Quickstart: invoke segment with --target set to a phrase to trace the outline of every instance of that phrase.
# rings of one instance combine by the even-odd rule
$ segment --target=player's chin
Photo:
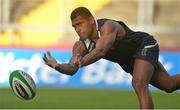
[[[87,39],[89,37],[85,36],[80,36],[80,39],[83,40]]]

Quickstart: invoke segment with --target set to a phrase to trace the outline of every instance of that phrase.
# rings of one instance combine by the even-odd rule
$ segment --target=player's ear
[[[91,16],[90,15],[89,20],[91,23],[92,24],[96,23],[95,22],[94,18],[95,17]]]

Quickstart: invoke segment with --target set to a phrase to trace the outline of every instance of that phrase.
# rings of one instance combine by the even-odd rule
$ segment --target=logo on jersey
[[[95,47],[95,42],[93,42],[93,41],[89,39],[86,39],[83,41],[86,47],[89,52],[93,50]]]
[[[91,42],[88,48],[88,50],[89,52],[93,50],[95,47],[95,43],[93,42]]]

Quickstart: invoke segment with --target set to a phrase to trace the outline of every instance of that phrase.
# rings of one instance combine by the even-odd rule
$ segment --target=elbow
[[[74,76],[78,70],[79,69],[74,69],[68,72],[69,77],[70,76]]]
[[[79,69],[75,69],[71,68],[72,69],[69,69],[65,71],[60,71],[56,70],[59,72],[63,74],[65,74],[69,76],[71,76],[75,75],[78,70]]]
[[[75,75],[77,71],[75,71],[68,74],[70,76],[74,76]]]
[[[106,55],[106,51],[103,50],[105,49],[99,49],[99,50],[98,54],[99,52],[99,57],[102,58]]]
[[[100,55],[101,58],[105,57],[106,53],[105,52],[101,52]]]
[[[69,76],[73,76],[77,73],[75,72],[71,72],[73,71],[69,72],[60,72]]]

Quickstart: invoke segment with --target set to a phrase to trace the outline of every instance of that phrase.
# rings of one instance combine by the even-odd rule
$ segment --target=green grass
[[[45,108],[49,109],[56,108],[61,109],[59,108],[67,109],[65,108],[72,109],[74,108],[79,109],[94,109],[92,108],[98,109],[102,109],[107,108],[105,109],[128,108],[130,109],[135,108],[139,108],[138,101],[134,91],[123,90],[93,89],[95,90],[85,89],[38,89],[37,94],[37,96],[32,100],[28,101],[24,101],[16,97],[12,92],[10,88],[0,88],[0,108],[3,109],[8,109],[13,108],[18,109],[22,108],[23,109],[45,109]],[[180,93],[178,92],[168,94],[164,92],[154,91],[152,92],[151,92],[153,97],[155,108],[180,108]]]

